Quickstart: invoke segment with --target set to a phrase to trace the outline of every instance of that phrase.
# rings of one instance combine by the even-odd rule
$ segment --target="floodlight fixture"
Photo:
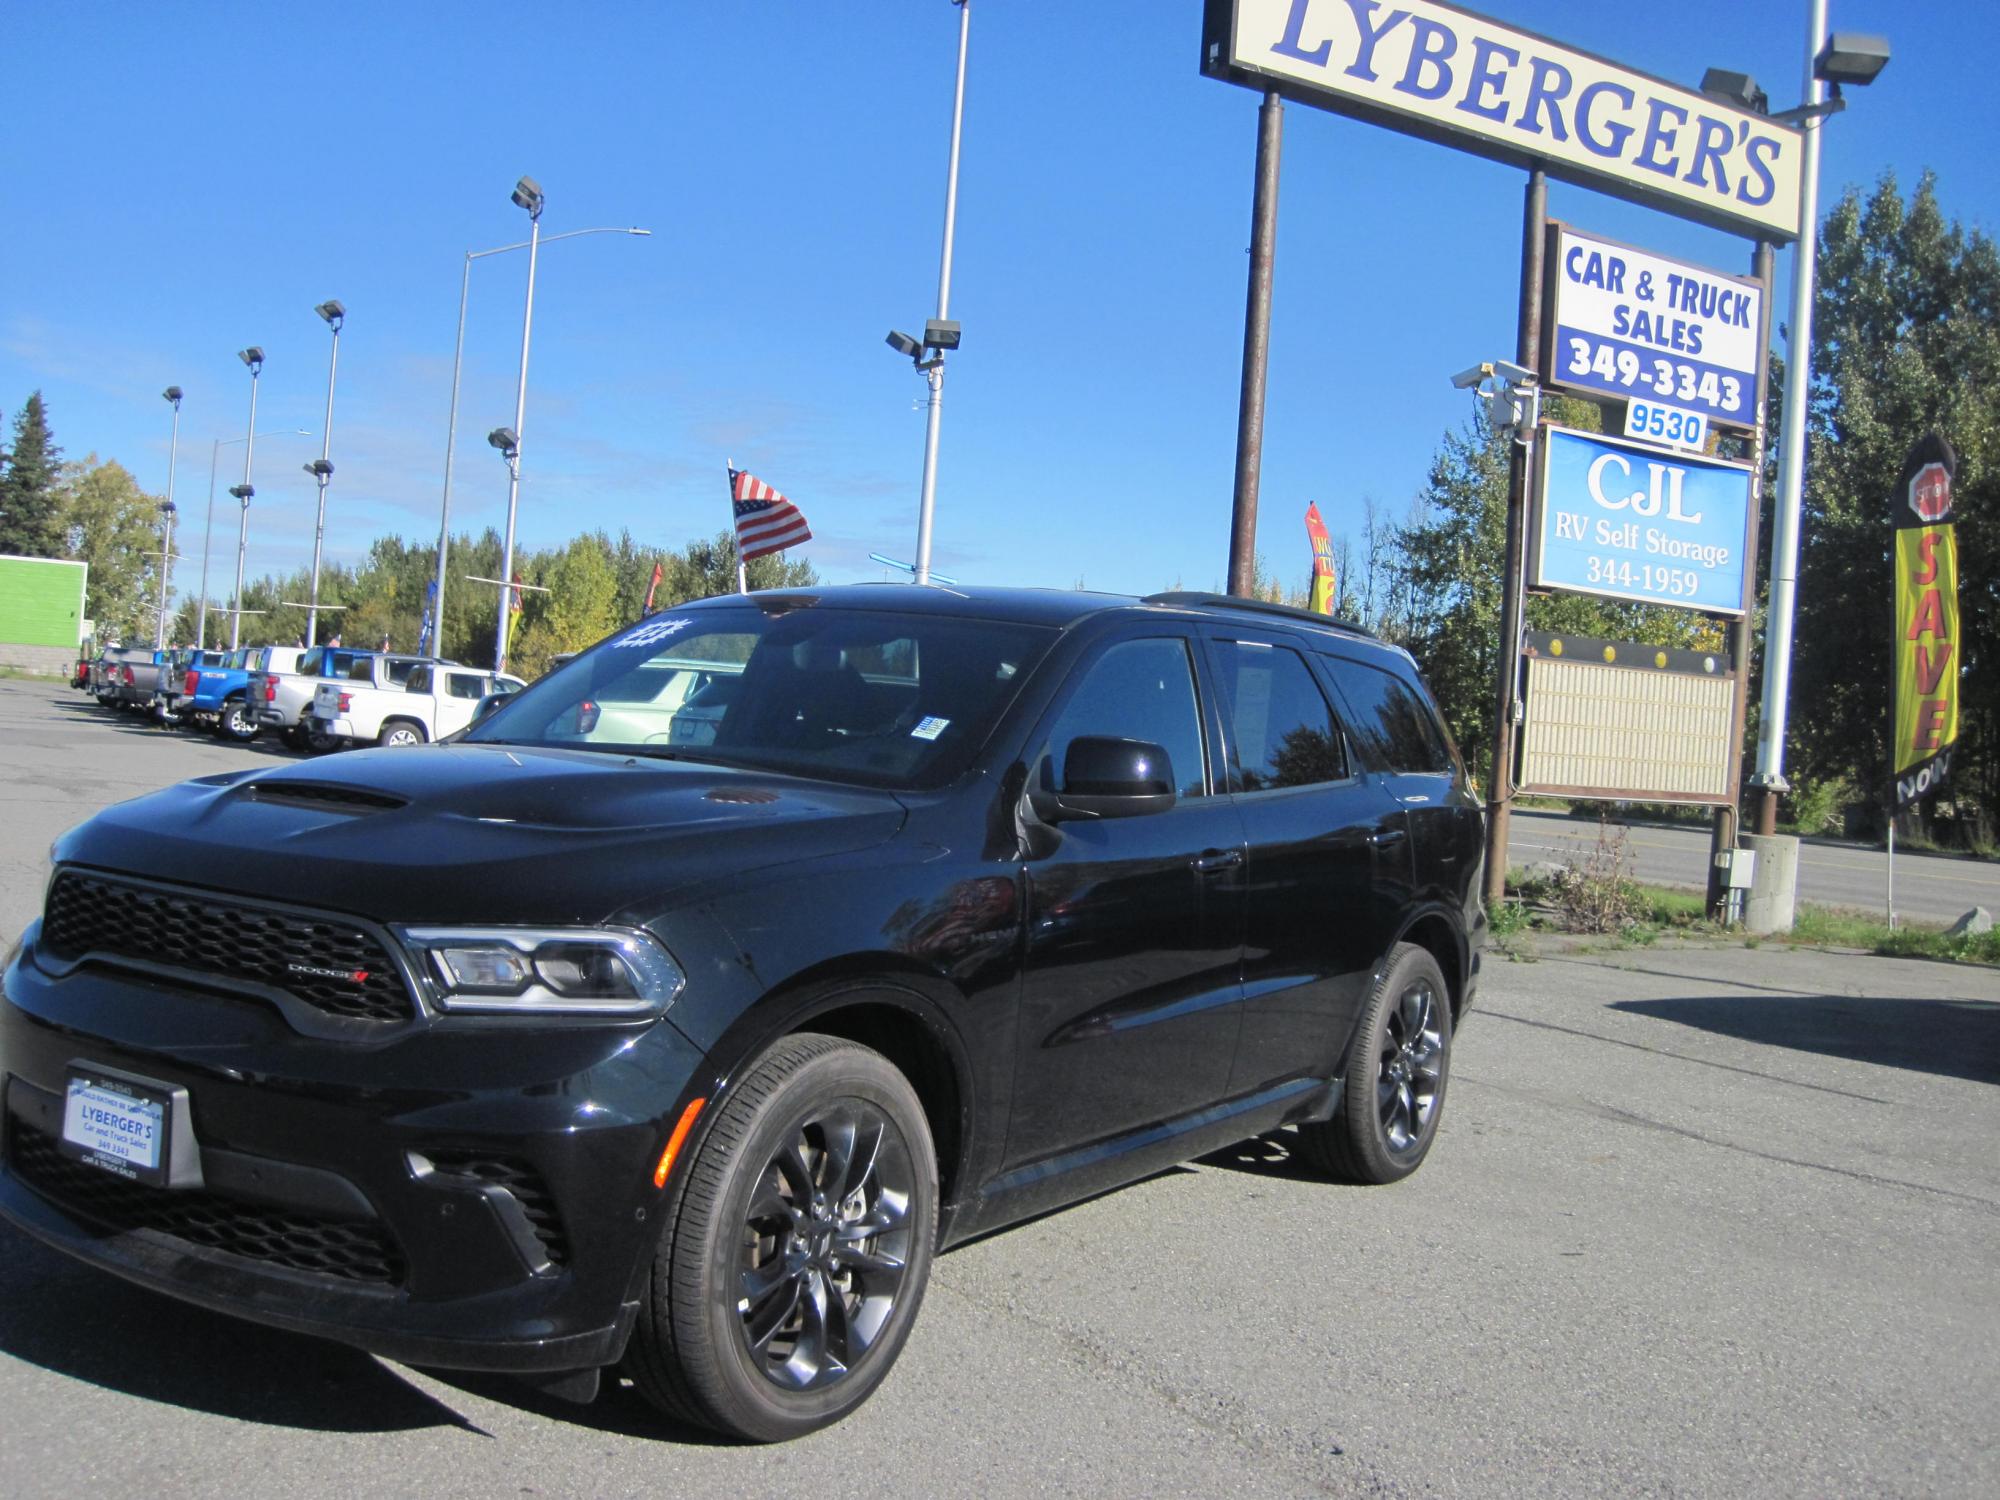
[[[246,505],[255,493],[254,485],[246,484],[240,484],[229,488],[228,493]]]
[[[314,311],[337,332],[343,324],[345,315],[344,305],[336,299],[331,299],[315,306]]]
[[[1757,114],[1768,114],[1769,101],[1767,92],[1748,73],[1711,67],[1704,73],[1700,86],[1701,94],[1721,102],[1731,104]]]
[[[940,350],[957,350],[961,341],[961,324],[955,320],[929,319],[926,323],[923,343],[926,348]]]
[[[324,457],[306,462],[302,467],[304,471],[314,476],[323,485],[334,474],[334,465]]]
[[[165,516],[171,517],[177,513],[177,507],[174,501],[164,500],[159,503],[158,509]]]
[[[503,426],[496,428],[489,432],[487,440],[492,447],[499,451],[510,460],[518,455],[519,439],[513,428]]]
[[[1878,36],[1856,33],[1833,33],[1815,59],[1814,76],[1837,90],[1844,84],[1864,86],[1872,83],[1891,59],[1891,49],[1887,40]]]
[[[923,345],[915,338],[899,331],[891,331],[887,336],[886,341],[890,347],[900,354],[916,359],[922,357]]]
[[[538,183],[530,177],[524,175],[518,181],[511,195],[511,201],[526,210],[532,219],[539,219],[545,204],[545,197]]]
[[[162,397],[178,408],[183,398],[182,388],[176,385],[171,385],[162,392]]]
[[[252,346],[238,352],[238,356],[241,361],[252,370],[253,374],[258,373],[265,359],[263,350],[257,346]]]

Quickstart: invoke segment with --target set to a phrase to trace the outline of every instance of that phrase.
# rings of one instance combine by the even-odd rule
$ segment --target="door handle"
[[[1242,850],[1233,849],[1224,851],[1211,851],[1193,859],[1193,867],[1197,873],[1207,874],[1238,866],[1244,862]]]
[[[1392,828],[1379,830],[1369,835],[1367,841],[1372,846],[1379,849],[1392,847],[1404,840],[1407,836],[1405,830]]]

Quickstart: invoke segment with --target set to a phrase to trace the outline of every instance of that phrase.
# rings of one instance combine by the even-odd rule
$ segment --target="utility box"
[[[81,561],[0,555],[0,665],[65,675],[73,665],[85,632],[85,593],[89,566]]]

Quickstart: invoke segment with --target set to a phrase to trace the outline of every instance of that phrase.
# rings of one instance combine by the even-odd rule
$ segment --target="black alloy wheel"
[[[1421,947],[1399,943],[1364,1009],[1352,1043],[1341,1105],[1332,1119],[1300,1126],[1301,1151],[1318,1167],[1341,1180],[1384,1185],[1407,1177],[1421,1165],[1435,1137],[1445,1096],[1452,1034],[1452,1015],[1448,988],[1434,956]]]
[[[627,1363],[639,1390],[669,1415],[754,1441],[794,1438],[838,1420],[860,1405],[886,1377],[911,1329],[927,1279],[936,1233],[938,1168],[925,1115],[906,1078],[880,1055],[842,1039],[804,1033],[779,1041],[756,1062],[732,1092],[690,1160],[678,1164],[678,1202],[661,1245]]]

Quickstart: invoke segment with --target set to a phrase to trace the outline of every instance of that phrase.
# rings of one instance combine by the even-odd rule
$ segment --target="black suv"
[[[5,1134],[0,1213],[35,1237],[133,1281],[219,1311],[343,1341],[413,1364],[516,1372],[583,1399],[615,1362],[670,1415],[757,1439],[789,1438],[847,1414],[883,1379],[912,1327],[935,1250],[1284,1125],[1303,1158],[1345,1179],[1388,1183],[1417,1169],[1437,1132],[1452,1036],[1479,976],[1482,815],[1408,655],[1316,616],[1229,598],[859,586],[717,598],[650,617],[552,672],[449,744],[207,777],[108,809],[57,842],[44,914],[7,962],[0,1022]]]

